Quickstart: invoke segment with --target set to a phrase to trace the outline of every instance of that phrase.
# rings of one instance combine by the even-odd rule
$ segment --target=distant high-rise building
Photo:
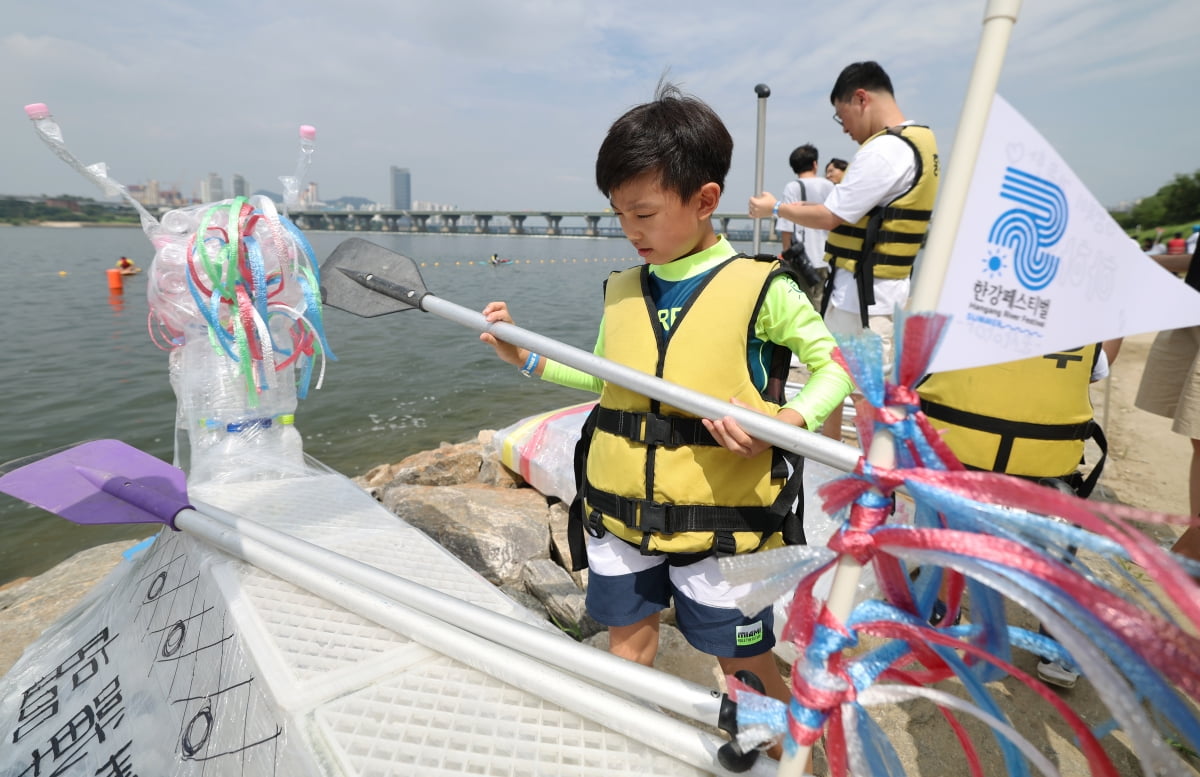
[[[215,202],[225,199],[223,181],[220,175],[216,173],[209,173],[207,177],[200,182],[200,198],[201,202]]]
[[[391,166],[390,170],[392,203],[393,210],[411,210],[411,177],[409,169]]]
[[[320,203],[317,182],[309,182],[299,196],[299,202],[301,207],[307,209],[314,208]]]
[[[153,208],[157,207],[161,204],[159,184],[157,180],[150,180],[147,184],[143,185],[139,184],[128,185],[127,189],[131,196],[139,203],[148,208]]]
[[[248,195],[247,186],[245,178],[240,174],[235,173],[232,178],[232,197],[247,197]]]

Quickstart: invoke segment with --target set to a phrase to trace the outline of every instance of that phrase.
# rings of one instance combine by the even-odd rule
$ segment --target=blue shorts
[[[645,556],[636,548],[610,535],[598,540],[588,535],[589,572],[586,599],[588,612],[598,622],[607,626],[629,626],[664,609],[674,600],[677,627],[691,645],[704,653],[723,658],[747,658],[771,651],[775,644],[772,609],[768,607],[753,616],[745,616],[734,603],[748,588],[744,585],[733,586],[724,580],[715,556],[684,566],[670,566],[665,556]]]

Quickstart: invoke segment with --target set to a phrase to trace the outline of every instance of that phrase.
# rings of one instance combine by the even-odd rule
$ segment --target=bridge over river
[[[405,232],[411,233],[570,236],[593,237],[623,237],[617,218],[612,212],[490,211],[431,211],[409,210],[355,211],[292,210],[290,216],[300,228],[312,230]],[[714,228],[734,241],[749,242],[753,240],[753,220],[743,213],[718,213],[713,216]],[[773,219],[762,219],[760,223],[760,240],[767,242],[779,240]]]

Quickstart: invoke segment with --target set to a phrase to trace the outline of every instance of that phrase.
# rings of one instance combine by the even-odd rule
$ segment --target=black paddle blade
[[[362,317],[375,317],[418,307],[421,298],[428,293],[415,262],[406,256],[359,238],[351,238],[341,242],[320,267],[321,292],[324,305]]]

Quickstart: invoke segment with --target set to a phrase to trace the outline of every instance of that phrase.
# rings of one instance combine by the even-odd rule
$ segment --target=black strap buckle
[[[664,446],[673,444],[673,427],[672,420],[655,413],[646,413],[644,417],[644,425],[640,441],[648,445]]]
[[[673,508],[673,505],[649,501],[641,501],[640,506],[639,522],[635,528],[647,533],[653,532],[662,533],[667,533],[670,512]]]
[[[584,521],[584,530],[595,539],[600,539],[607,533],[607,529],[603,524],[603,516],[598,510],[592,509],[588,513]]]
[[[720,557],[731,556],[736,554],[736,540],[732,533],[728,532],[714,532],[713,555]]]

